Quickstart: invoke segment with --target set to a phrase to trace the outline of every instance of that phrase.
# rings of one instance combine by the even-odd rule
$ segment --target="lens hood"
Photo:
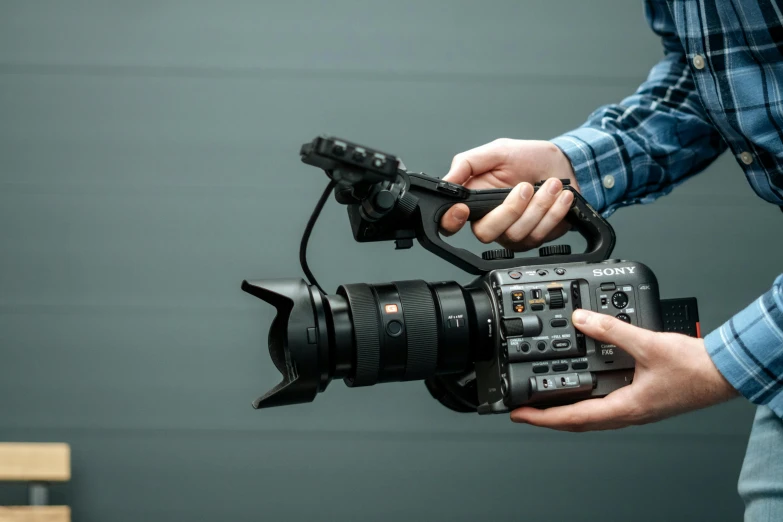
[[[270,356],[283,378],[281,382],[252,403],[255,409],[308,402],[313,401],[317,393],[323,390],[328,382],[328,343],[326,322],[322,296],[317,288],[311,287],[301,278],[254,281],[242,281],[242,290],[274,306],[277,312],[269,331],[268,344]]]

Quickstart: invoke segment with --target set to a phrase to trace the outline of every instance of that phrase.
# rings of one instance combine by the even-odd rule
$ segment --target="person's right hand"
[[[514,187],[503,203],[481,219],[472,223],[473,232],[482,243],[496,242],[514,251],[523,251],[535,248],[564,234],[570,227],[564,220],[573,200],[573,194],[563,189],[560,179],[569,179],[572,187],[579,190],[570,162],[558,147],[546,141],[499,139],[492,142],[456,155],[444,180],[465,186],[470,189],[481,189]],[[453,234],[460,230],[469,219],[469,208],[463,204],[455,204],[441,219],[441,230],[446,234]],[[534,194],[534,184],[545,179],[546,183]]]

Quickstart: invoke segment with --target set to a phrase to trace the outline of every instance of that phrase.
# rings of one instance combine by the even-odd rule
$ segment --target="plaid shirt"
[[[783,3],[777,6],[777,0],[646,0],[645,11],[653,31],[663,39],[664,55],[635,94],[618,103],[598,108],[581,127],[552,140],[570,158],[583,196],[607,217],[623,205],[652,202],[689,177],[702,171],[724,151],[730,148],[754,191],[764,200],[783,207]],[[718,369],[736,389],[755,404],[767,404],[783,419],[783,273],[766,293],[705,338],[706,347]]]

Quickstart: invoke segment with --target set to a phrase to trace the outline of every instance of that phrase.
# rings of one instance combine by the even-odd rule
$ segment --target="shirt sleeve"
[[[777,416],[783,418],[783,273],[775,281],[771,289],[720,327],[705,337],[706,348],[717,368],[729,382],[746,398],[756,404],[769,406]]]
[[[668,7],[665,1],[648,0],[645,4],[646,15],[652,30],[662,38],[664,58],[652,68],[647,79],[633,95],[616,104],[603,106],[592,113],[585,124],[552,140],[571,161],[581,193],[593,207],[607,217],[621,206],[638,203],[649,203],[670,192],[672,188],[705,168],[726,149],[726,144],[711,122],[702,104],[688,63]]]

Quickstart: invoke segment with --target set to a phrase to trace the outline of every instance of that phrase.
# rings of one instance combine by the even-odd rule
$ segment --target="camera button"
[[[513,279],[520,279],[522,276],[521,272],[515,271],[510,271],[509,273],[508,271],[508,276]]]
[[[543,269],[537,271],[537,275],[542,276],[542,277],[548,275],[548,271]]]
[[[566,272],[566,270],[562,268],[556,268],[555,271],[556,274],[561,276],[565,274]]]
[[[558,350],[565,349],[569,348],[571,344],[569,340],[565,339],[557,339],[552,341],[552,348]]]
[[[440,181],[437,186],[437,190],[455,196],[462,198],[467,197],[467,190],[463,187],[459,185],[444,181]]]
[[[544,341],[539,341],[537,344],[537,349],[542,352],[546,350],[547,346],[546,342]]]
[[[611,291],[616,289],[616,287],[615,283],[609,282],[607,283],[601,283],[600,288],[603,291]]]
[[[552,365],[552,370],[555,371],[564,371],[568,370],[568,364],[566,363],[558,363]]]
[[[565,319],[552,319],[549,324],[553,327],[558,328],[567,326],[567,320]]]
[[[585,361],[580,361],[582,362],[573,362],[571,366],[573,370],[582,370],[587,369],[588,365],[589,364]]]
[[[403,325],[398,321],[394,320],[387,323],[386,330],[389,335],[393,337],[399,336],[403,330]]]
[[[549,371],[549,367],[548,363],[547,363],[539,365],[535,365],[532,367],[533,373],[545,373]]]

